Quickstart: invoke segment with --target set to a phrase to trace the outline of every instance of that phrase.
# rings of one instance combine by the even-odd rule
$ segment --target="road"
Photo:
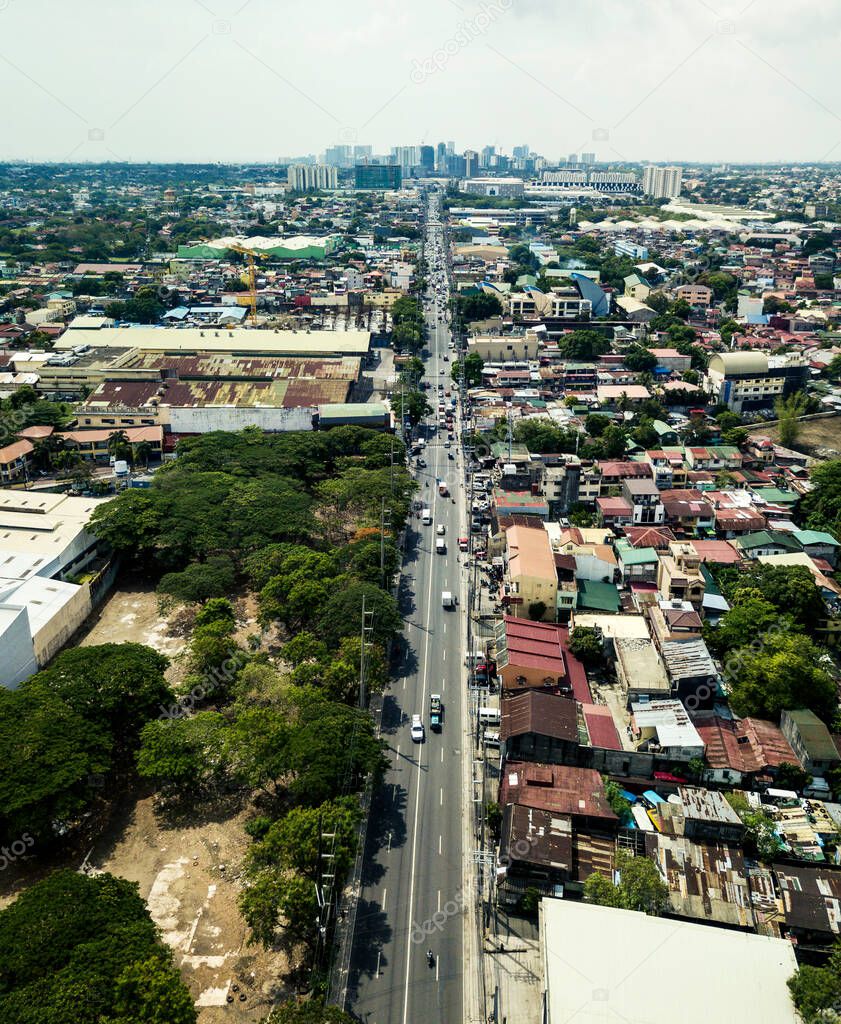
[[[368,1024],[414,1024],[421,1021],[460,1022],[470,1018],[465,1006],[464,974],[466,923],[464,888],[465,759],[471,756],[464,732],[466,709],[462,584],[463,568],[457,542],[465,517],[461,459],[456,446],[445,448],[446,433],[442,430],[429,439],[424,455],[427,466],[418,470],[421,497],[432,512],[433,524],[427,527],[414,518],[409,529],[399,598],[405,622],[404,657],[383,702],[381,733],[387,744],[390,767],[373,799],[350,969],[348,1008]],[[445,289],[440,297],[433,286],[432,297],[425,304],[429,336],[426,366],[430,402],[435,404],[439,379],[450,389],[449,331],[437,314],[448,303]],[[440,200],[433,198],[427,229],[427,248],[443,250],[442,231],[436,215]],[[429,731],[429,694],[440,693],[445,708],[442,732]],[[409,729],[412,714],[421,714],[427,730],[424,743],[412,743]],[[449,611],[442,606],[442,591],[459,594],[459,606]],[[434,552],[438,526],[444,526],[447,551],[444,555]],[[446,479],[455,498],[438,496],[436,479]],[[426,949],[434,951],[434,968],[427,965]],[[430,258],[431,277],[438,271]]]

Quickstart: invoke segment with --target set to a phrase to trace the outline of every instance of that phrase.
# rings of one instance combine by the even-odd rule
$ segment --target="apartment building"
[[[650,165],[643,169],[643,193],[654,198],[674,198],[680,195],[682,184],[683,171],[681,167],[675,166],[666,166],[662,167]]]
[[[683,284],[674,289],[673,295],[676,300],[683,300],[689,303],[690,306],[697,307],[709,308],[713,302],[714,294],[711,288],[703,285],[695,284]]]
[[[539,336],[534,330],[504,335],[474,335],[468,339],[468,352],[478,354],[485,363],[526,362],[537,360],[539,349]]]
[[[552,621],[556,620],[558,584],[554,555],[549,537],[544,529],[513,526],[506,531],[506,573],[507,581],[503,586],[503,602],[509,606],[513,615],[517,617]],[[542,605],[542,614],[536,614]]]

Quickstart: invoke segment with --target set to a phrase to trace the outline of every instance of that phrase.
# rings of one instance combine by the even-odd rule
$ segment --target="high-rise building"
[[[402,182],[402,176],[401,167],[396,164],[377,164],[369,163],[355,166],[355,185],[356,189],[392,190],[400,189]]]
[[[522,145],[520,146],[515,146],[512,151],[513,158],[524,160],[530,156],[530,147],[527,145]]]
[[[578,153],[569,153],[567,160],[568,165],[578,165]]]
[[[436,156],[435,169],[440,172],[445,172],[447,168],[447,148],[445,142],[439,142],[436,148]]]
[[[479,155],[476,151],[470,150],[464,151],[465,169],[464,176],[470,178],[474,177],[479,166]]]
[[[336,166],[293,164],[288,167],[288,184],[291,189],[304,192],[338,188],[338,172]]]
[[[447,141],[447,154],[451,156],[455,154],[455,145],[454,141]]]
[[[487,168],[491,166],[492,158],[495,154],[495,146],[484,146],[481,151],[479,159],[479,166],[482,168]]]
[[[353,145],[353,158],[355,162],[358,162],[370,159],[372,155],[372,145]]]
[[[401,169],[403,177],[410,177],[414,175],[415,171],[421,164],[421,158],[420,151],[421,147],[417,146],[399,146],[397,147],[392,147],[392,154],[395,158],[395,162]]]
[[[584,165],[592,165],[596,163],[595,157],[595,153],[590,152],[586,153],[581,153],[581,163]]]
[[[644,167],[643,174],[643,193],[654,198],[674,198],[680,195],[682,184],[682,168],[677,166],[659,166],[649,165]]]
[[[342,168],[348,168],[353,166],[353,150],[351,146],[347,145],[337,145],[339,146],[330,147],[325,150],[323,161],[324,164]]]
[[[424,175],[432,175],[435,170],[435,151],[434,147],[427,145],[422,145],[420,148],[420,158],[419,163]]]

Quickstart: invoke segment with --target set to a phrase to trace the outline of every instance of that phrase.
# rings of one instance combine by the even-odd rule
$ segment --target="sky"
[[[124,0],[0,0],[0,160],[252,162],[323,151],[330,144],[370,144],[379,153],[394,146],[454,140],[458,152],[490,144],[505,152],[524,144],[553,161],[572,152],[594,151],[600,161],[804,162],[841,160],[841,23],[836,4],[820,0],[419,0],[147,0],[129,4]]]

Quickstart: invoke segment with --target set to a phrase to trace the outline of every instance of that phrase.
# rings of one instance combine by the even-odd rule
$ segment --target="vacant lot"
[[[154,797],[139,800],[128,813],[127,820],[120,822],[95,846],[87,862],[94,871],[107,871],[138,883],[141,893],[197,1004],[201,1024],[262,1020],[282,992],[277,981],[287,970],[286,956],[247,945],[247,930],[237,909],[239,868],[249,841],[243,829],[248,811],[204,821],[204,809],[198,808],[194,824],[169,827],[155,811]],[[227,1003],[229,994],[235,1002]]]
[[[841,457],[841,417],[835,417],[801,422],[801,428],[796,447],[805,452],[818,458],[826,458]],[[771,437],[774,441],[779,442],[779,429],[776,424],[766,427],[751,428],[751,432]]]

